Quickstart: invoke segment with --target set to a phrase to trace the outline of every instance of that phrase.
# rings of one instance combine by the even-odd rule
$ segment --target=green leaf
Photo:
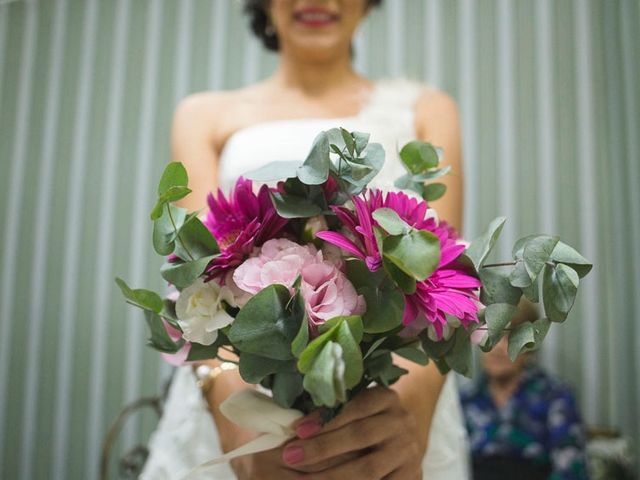
[[[370,137],[370,133],[356,132],[352,132],[355,144],[355,150],[358,155],[364,151],[368,144]]]
[[[543,302],[546,316],[553,322],[563,322],[573,306],[577,294],[579,282],[579,276],[575,270],[564,264],[558,264],[554,267],[546,266],[543,278]]]
[[[423,173],[427,170],[438,166],[439,160],[436,149],[429,143],[415,140],[408,143],[400,150],[400,158],[407,169],[413,174],[418,174]]]
[[[413,175],[411,177],[413,181],[422,183],[428,181],[434,180],[438,178],[442,177],[448,174],[451,170],[451,166],[446,166],[439,169],[433,169],[421,174]]]
[[[539,349],[550,328],[551,322],[546,318],[541,318],[533,322],[534,333],[535,349]]]
[[[149,328],[150,336],[147,343],[153,348],[161,352],[172,354],[177,352],[181,345],[176,344],[171,338],[167,332],[161,317],[156,313],[146,309],[144,312],[146,322]]]
[[[297,372],[281,372],[275,374],[271,388],[274,400],[281,406],[285,408],[290,408],[296,400],[303,392],[303,376]]]
[[[398,290],[394,288],[366,286],[358,289],[358,292],[364,296],[367,307],[366,311],[362,318],[365,333],[382,333],[387,332],[396,328],[402,324],[402,317],[404,309],[404,295]]]
[[[353,155],[355,152],[355,142],[353,138],[349,132],[343,128],[340,128],[341,135],[350,154]]]
[[[408,371],[393,364],[391,353],[387,350],[377,350],[367,360],[365,364],[365,370],[368,376],[374,379],[379,383],[388,387],[397,381],[400,377],[408,372]]]
[[[322,214],[322,208],[314,203],[307,197],[294,196],[286,193],[274,192],[269,192],[274,206],[281,217],[286,218],[307,218]]]
[[[506,218],[504,217],[496,217],[489,225],[486,231],[479,237],[474,240],[465,251],[465,255],[471,260],[476,270],[480,269],[486,260],[493,248],[503,228]]]
[[[167,203],[177,201],[187,196],[192,190],[185,186],[173,186],[168,189],[158,198],[158,202]]]
[[[518,288],[512,286],[510,282],[508,273],[497,268],[481,268],[478,273],[482,286],[480,294],[480,300],[484,305],[488,305],[498,303],[507,303],[513,305],[518,305],[523,292]]]
[[[289,291],[284,285],[276,284],[265,288],[252,297],[238,313],[229,331],[228,336],[233,345],[241,351],[263,356],[277,360],[286,360],[293,359],[291,348],[292,342],[299,330],[302,319],[300,316],[293,316],[285,308],[290,299]]]
[[[532,283],[532,279],[530,277],[523,260],[518,260],[515,266],[512,270],[509,276],[509,280],[512,286],[523,289],[530,287]]]
[[[469,340],[470,333],[463,328],[457,328],[453,336],[454,341],[451,349],[446,353],[445,358],[447,364],[456,372],[469,377],[471,373],[472,363],[471,364],[472,355],[471,344]]]
[[[426,201],[431,202],[435,201],[441,198],[446,192],[447,188],[445,184],[441,183],[432,183],[425,186],[424,189],[423,197]]]
[[[523,261],[528,274],[532,281],[534,281],[546,263],[549,260],[554,249],[559,240],[558,237],[554,237],[545,235],[541,235],[533,238],[526,242],[523,251]]]
[[[302,164],[298,161],[273,161],[264,166],[244,174],[243,176],[248,179],[259,182],[267,182],[292,178],[296,177],[298,169]]]
[[[342,349],[342,355],[345,363],[344,382],[346,388],[351,388],[358,384],[361,380],[363,375],[363,361],[359,343],[354,337],[349,326],[349,322],[343,321],[337,329],[336,340]]]
[[[330,151],[328,137],[326,132],[321,132],[316,138],[309,154],[302,165],[297,170],[297,176],[304,184],[311,185],[318,185],[324,183],[328,179],[331,162],[329,154]]]
[[[186,215],[186,209],[176,207],[169,204],[164,204],[159,218],[154,222],[153,233],[153,245],[156,252],[160,255],[166,256],[174,252],[175,246],[175,239],[176,229],[180,229],[185,221]]]
[[[341,374],[345,369],[345,364],[342,354],[342,347],[337,342],[329,341],[323,347],[321,351],[314,360],[313,364],[304,378],[303,385],[305,390],[309,392],[315,405],[320,406],[334,407],[336,403],[346,401],[346,387],[344,383],[344,379]]]
[[[197,217],[193,217],[185,223],[180,229],[175,241],[175,254],[183,260],[187,261],[191,260],[191,256],[196,259],[217,254],[220,252],[217,242],[211,233]]]
[[[160,180],[157,191],[158,196],[160,197],[173,187],[187,187],[188,183],[188,177],[187,172],[181,162],[170,162],[165,168]]]
[[[411,276],[417,280],[422,281],[429,277],[437,267],[440,260],[440,242],[438,238],[430,232],[419,230],[412,230],[409,234],[389,236],[383,240],[383,255],[405,273]]]
[[[523,295],[530,301],[534,303],[539,303],[540,299],[539,294],[539,278],[534,281],[528,287],[524,287],[522,290]]]
[[[520,353],[524,350],[533,348],[535,345],[535,334],[533,324],[530,322],[524,322],[516,327],[510,332],[508,340],[508,353],[512,362],[514,362]]]
[[[204,271],[208,264],[215,256],[207,256],[194,261],[184,262],[168,262],[163,265],[160,270],[161,275],[165,280],[173,285],[180,290],[184,289],[193,283]]]
[[[220,343],[217,338],[214,343],[210,345],[203,345],[196,343],[192,343],[186,360],[190,362],[193,361],[199,361],[208,360],[216,358],[217,353],[219,348]]]
[[[397,286],[406,294],[414,294],[417,287],[417,283],[415,278],[406,274],[398,267],[385,257],[383,257],[383,265],[385,270],[389,275]]]
[[[241,351],[239,359],[239,373],[244,381],[251,384],[259,384],[266,376],[281,372],[296,372],[295,361],[291,360],[278,360]]]
[[[425,352],[418,348],[409,346],[407,347],[403,347],[395,351],[394,353],[415,363],[424,366],[428,364],[428,357]]]
[[[592,264],[572,247],[560,241],[556,245],[551,255],[551,260],[556,262],[565,264],[575,270],[579,277],[582,278],[589,273],[592,268]]]
[[[385,273],[383,270],[379,269],[374,272],[371,272],[363,260],[351,258],[345,262],[346,266],[347,277],[356,288],[367,286],[379,287],[387,278]]]
[[[293,341],[291,346],[292,354],[298,359],[304,350],[308,344],[309,340],[309,330],[308,319],[306,315],[304,315],[298,332]]]
[[[488,351],[498,343],[505,333],[505,329],[509,324],[517,310],[516,305],[505,303],[498,303],[487,306],[484,312],[484,317],[487,328],[486,340],[483,341],[482,348],[484,351]]]
[[[129,302],[138,307],[158,314],[163,310],[163,302],[160,296],[152,291],[141,289],[131,289],[122,278],[116,277],[115,281],[119,287],[122,293]]]
[[[411,226],[406,223],[395,211],[389,208],[379,208],[373,212],[372,217],[382,228],[392,235],[397,235],[406,234],[411,230]]]

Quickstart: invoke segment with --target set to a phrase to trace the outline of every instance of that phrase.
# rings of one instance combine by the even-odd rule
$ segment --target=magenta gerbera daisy
[[[439,222],[433,211],[429,210],[427,202],[410,196],[402,192],[393,192],[385,193],[374,189],[352,198],[354,210],[343,207],[333,207],[334,212],[346,230],[346,234],[330,231],[318,232],[318,237],[339,247],[355,257],[364,260],[371,272],[379,269],[382,264],[382,258],[376,242],[373,227],[378,225],[371,214],[379,208],[391,208],[408,224],[416,229],[429,231],[437,236],[440,241],[441,257],[438,266],[431,276],[423,281],[417,282],[415,293],[405,295],[405,306],[403,322],[410,332],[415,333],[431,326],[434,330],[438,339],[442,339],[447,320],[447,315],[456,316],[466,328],[472,322],[477,322],[478,299],[477,290],[481,285],[479,280],[469,272],[466,268],[456,261],[465,249],[464,245],[459,244],[456,232],[445,221]]]
[[[289,221],[278,214],[271,200],[268,186],[262,185],[257,194],[254,193],[252,181],[240,177],[228,197],[228,200],[219,188],[216,197],[211,192],[207,198],[209,209],[207,216],[203,223],[211,232],[218,243],[221,253],[208,266],[205,272],[207,280],[223,276],[231,269],[239,265],[248,257],[255,247],[261,246],[265,241],[277,237]]]

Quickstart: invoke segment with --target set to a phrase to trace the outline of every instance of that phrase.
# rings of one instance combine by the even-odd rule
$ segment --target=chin
[[[349,48],[342,39],[327,35],[316,35],[305,35],[301,38],[291,39],[289,43],[291,52],[297,56],[309,60],[318,60],[318,61],[331,59],[341,55],[345,49]]]

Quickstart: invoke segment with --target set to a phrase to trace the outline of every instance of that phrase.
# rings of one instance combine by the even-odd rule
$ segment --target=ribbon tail
[[[182,480],[190,480],[194,475],[205,472],[208,468],[219,464],[224,463],[241,456],[266,451],[278,447],[291,437],[283,434],[278,434],[268,433],[260,436],[252,441],[225,454],[200,465],[189,472],[186,476],[182,477]]]

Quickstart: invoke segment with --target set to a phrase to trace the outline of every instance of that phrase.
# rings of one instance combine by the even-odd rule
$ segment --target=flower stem
[[[515,266],[516,264],[516,262],[500,262],[502,263],[486,264],[481,267],[482,268],[492,268],[496,267]]]
[[[176,234],[176,238],[179,240],[190,259],[190,260],[194,261],[195,259],[189,250],[184,242],[180,237],[180,233],[174,221],[171,211],[170,205],[168,203],[166,206],[167,208],[170,220]]]

